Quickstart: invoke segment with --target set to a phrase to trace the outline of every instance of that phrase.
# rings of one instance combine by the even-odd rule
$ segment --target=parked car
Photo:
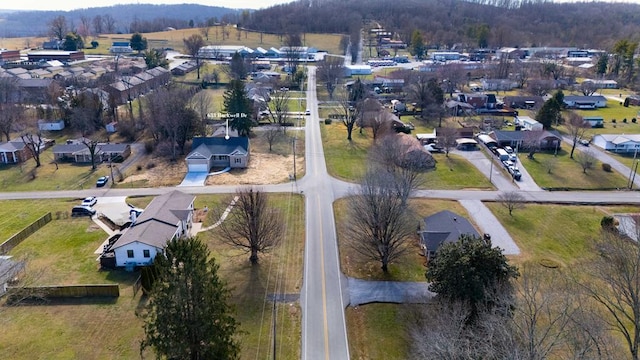
[[[588,140],[584,139],[580,139],[579,142],[581,145],[585,146],[589,146],[590,142]]]
[[[504,146],[503,149],[509,154],[513,154],[514,152],[513,148],[512,148],[509,146]]]
[[[517,155],[514,153],[510,153],[509,156],[509,160],[515,163],[516,161],[517,163]]]
[[[97,188],[98,187],[102,187],[106,185],[107,184],[109,180],[109,176],[103,176],[99,178],[98,179],[96,183]]]
[[[306,115],[308,116],[311,115],[311,111],[308,109],[306,109],[305,114]]]
[[[431,144],[424,145],[424,149],[431,153],[440,153],[444,152],[444,149],[441,147],[435,144],[431,143]]]
[[[91,207],[95,205],[97,202],[97,198],[94,196],[90,196],[92,197],[88,197],[84,198],[81,204],[83,206]]]
[[[96,210],[91,207],[86,206],[82,205],[77,205],[79,206],[74,206],[72,209],[71,215],[72,217],[81,216],[90,216],[90,217],[96,214]]]
[[[515,168],[511,171],[510,172],[514,180],[519,181],[521,180],[521,172],[516,168]]]

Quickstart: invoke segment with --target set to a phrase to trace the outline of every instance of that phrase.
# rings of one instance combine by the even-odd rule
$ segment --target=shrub
[[[91,43],[92,49],[96,49],[99,45],[98,41],[93,40],[92,42],[91,40]]]
[[[616,123],[616,119],[612,119],[611,122],[615,124]]]
[[[155,166],[155,163],[151,162],[146,165],[146,169],[151,169],[155,168],[156,164]]]
[[[602,163],[602,169],[606,172],[612,172],[612,169],[610,164],[608,163]]]
[[[627,119],[625,117],[622,121],[623,123],[627,123]]]
[[[142,165],[137,165],[136,168],[137,171],[141,171],[142,169]]]
[[[332,119],[328,118],[326,118],[325,120],[324,118],[324,122],[326,125],[330,125],[332,123]]]
[[[637,121],[637,119],[636,118],[632,118],[631,121],[631,122],[635,124]]]
[[[604,216],[601,220],[601,227],[603,230],[613,232],[617,230],[616,227],[617,223],[614,217],[610,216]]]
[[[154,151],[155,145],[153,141],[152,140],[148,140],[144,142],[145,152],[148,154],[152,153]]]

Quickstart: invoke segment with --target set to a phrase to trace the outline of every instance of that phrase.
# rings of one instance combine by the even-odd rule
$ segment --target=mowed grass
[[[345,125],[340,122],[333,122],[329,124],[320,124],[328,173],[337,178],[347,181],[356,182],[366,173],[368,151],[372,144],[372,139],[367,128],[361,134],[358,128],[354,129],[351,142],[346,139],[347,134]],[[492,185],[485,176],[466,160],[451,153],[448,158],[443,154],[434,154],[434,158],[437,162],[436,168],[421,175],[421,188],[432,189],[492,189]]]
[[[139,295],[133,296],[132,284],[139,274],[120,271],[99,271],[94,252],[107,236],[87,218],[62,218],[53,220],[9,253],[17,257],[29,256],[28,272],[40,274],[37,284],[120,283],[120,297],[114,300],[71,300],[40,305],[10,307],[2,306],[0,347],[5,358],[18,359],[32,358],[37,359],[129,359],[139,357],[139,344],[143,336],[142,323],[134,314],[145,302]],[[304,241],[304,204],[301,196],[288,194],[273,194],[274,205],[282,211],[286,222],[286,232],[279,247],[262,257],[259,267],[250,267],[247,255],[217,241],[212,231],[198,234],[208,244],[220,267],[219,273],[233,291],[231,301],[236,311],[236,318],[241,322],[239,338],[242,348],[241,359],[263,358],[271,354],[272,327],[272,302],[267,300],[272,293],[298,294],[302,281]],[[278,358],[297,360],[300,356],[300,311],[296,297],[290,301],[277,303],[277,320]],[[57,211],[68,210],[77,199],[62,200],[42,200],[35,202],[38,210]],[[34,205],[33,201],[2,201],[0,215],[18,213]],[[196,208],[223,206],[224,195],[197,196]],[[130,203],[143,208],[151,197],[129,198]]]
[[[600,222],[603,216],[616,212],[622,211],[626,212],[632,209],[628,207],[609,207],[528,204],[522,209],[514,210],[513,217],[509,216],[507,209],[499,203],[485,203],[507,230],[517,244],[521,251],[521,255],[512,257],[517,262],[538,262],[548,259],[562,266],[567,267],[588,259],[592,256],[593,246],[600,233]]]
[[[425,281],[425,259],[419,245],[419,237],[416,233],[406,244],[406,251],[402,258],[391,263],[387,274],[381,271],[381,262],[362,258],[355,249],[345,242],[348,234],[347,228],[352,220],[348,217],[348,210],[349,198],[338,199],[334,204],[334,211],[335,215],[341,266],[342,271],[348,276],[362,279],[373,280],[404,281]],[[445,209],[455,212],[469,218],[465,209],[456,201],[424,199],[411,199],[410,203],[413,213],[409,215],[415,223],[416,230],[419,223],[423,218]]]
[[[585,174],[582,168],[577,161],[569,157],[569,148],[558,151],[558,157],[551,153],[535,153],[534,159],[530,159],[526,156],[520,156],[519,160],[522,166],[527,170],[534,180],[540,187],[547,188],[590,189],[609,189],[624,188],[628,185],[626,177],[614,171],[608,173],[602,169],[602,163],[596,160],[592,169],[588,169]],[[554,161],[555,164],[551,173],[549,173],[547,168],[544,164],[549,161]],[[585,150],[578,147],[574,153],[574,158],[579,156],[579,150]]]
[[[374,303],[355,307],[348,307],[345,311],[350,354],[352,359],[379,359],[398,360],[411,358],[409,351],[409,341],[406,335],[405,322],[401,319],[405,316],[405,307],[395,304]]]
[[[82,164],[58,163],[57,170],[53,160],[52,150],[48,148],[41,156],[41,167],[36,167],[35,159],[30,159],[21,164],[3,165],[0,166],[0,188],[4,191],[33,191],[56,190],[73,190],[84,189],[95,187],[95,182],[98,177],[109,174],[108,166],[99,164],[96,171],[92,171],[90,164]]]

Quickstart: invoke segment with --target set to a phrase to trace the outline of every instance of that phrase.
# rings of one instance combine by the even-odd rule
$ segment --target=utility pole
[[[273,305],[273,309],[272,313],[273,321],[273,360],[276,360],[276,320],[277,316],[276,305],[277,296],[278,295],[274,294]]]
[[[638,150],[636,149],[634,153],[634,156],[632,162],[631,171],[629,175],[628,186],[629,189],[632,189],[633,185],[634,177],[635,179],[635,174],[637,167],[637,156]]]

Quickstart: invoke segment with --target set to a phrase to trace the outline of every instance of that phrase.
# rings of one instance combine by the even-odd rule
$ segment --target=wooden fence
[[[48,223],[52,220],[52,216],[51,212],[49,212],[12,236],[7,240],[0,245],[0,255],[3,255],[7,253],[12,249],[23,241],[32,234]]]
[[[59,285],[43,286],[21,287],[10,287],[6,290],[9,295],[9,301],[14,300],[47,299],[82,298],[103,297],[119,297],[119,284],[90,284],[88,285]]]

